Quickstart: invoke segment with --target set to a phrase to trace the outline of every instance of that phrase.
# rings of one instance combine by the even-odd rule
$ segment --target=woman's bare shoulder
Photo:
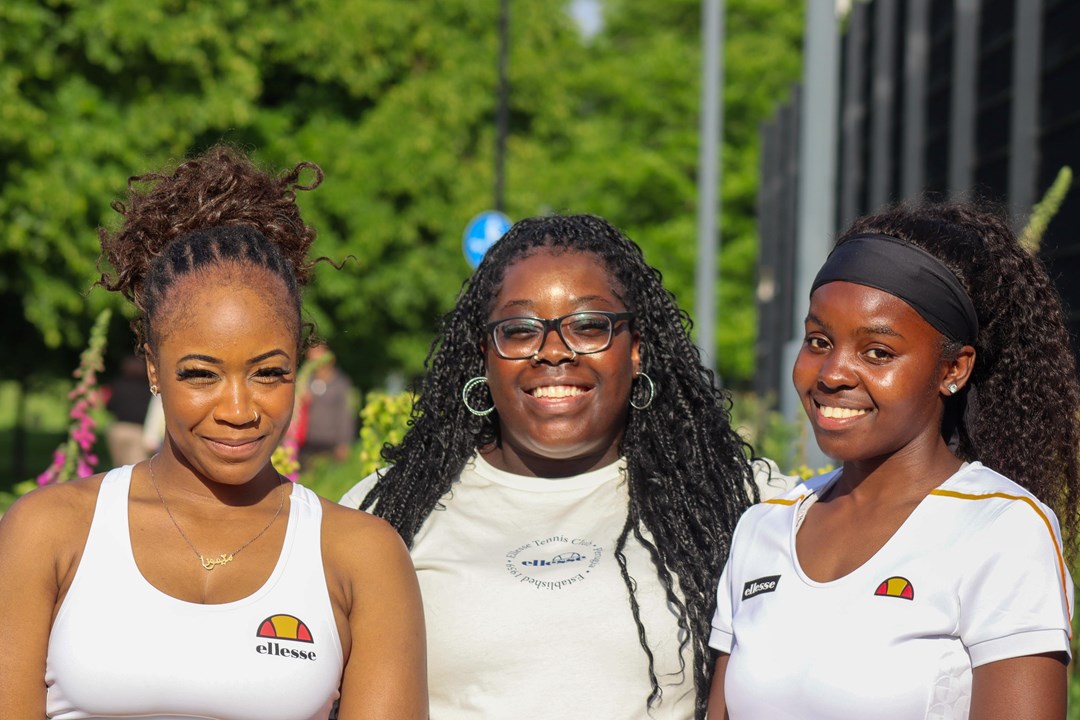
[[[414,576],[411,558],[405,545],[398,533],[388,522],[366,512],[345,507],[323,499],[324,519],[322,533],[322,544],[325,564],[331,574],[337,576],[343,587],[369,588],[400,579],[403,575]]]
[[[0,549],[33,547],[39,556],[51,557],[58,561],[79,555],[89,533],[103,474],[91,477],[38,488],[18,499],[0,520]]]
[[[36,525],[43,522],[52,525],[60,523],[89,523],[94,511],[98,494],[104,474],[102,473],[91,477],[39,487],[19,498],[3,516],[3,523],[15,523],[19,525]]]
[[[323,531],[324,549],[342,549],[349,552],[355,552],[360,548],[375,550],[403,546],[400,536],[388,522],[367,512],[341,505],[320,497],[323,509],[324,526]]]
[[[419,588],[411,557],[404,543],[394,528],[384,520],[364,512],[323,500],[322,546],[324,566],[332,596],[340,597],[351,621],[389,605],[403,607],[419,604]]]

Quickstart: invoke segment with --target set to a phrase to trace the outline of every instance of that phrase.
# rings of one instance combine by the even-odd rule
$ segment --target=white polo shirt
[[[724,684],[730,718],[826,718],[833,720],[876,718],[967,718],[970,704],[972,668],[993,661],[1045,652],[1068,652],[1074,586],[1062,556],[1059,525],[1052,511],[1017,484],[976,462],[967,465],[927,496],[887,543],[861,567],[834,582],[818,583],[804,575],[795,552],[795,535],[807,509],[836,481],[841,471],[823,475],[746,511],[736,530],[731,554],[720,582],[710,646],[731,654]]]

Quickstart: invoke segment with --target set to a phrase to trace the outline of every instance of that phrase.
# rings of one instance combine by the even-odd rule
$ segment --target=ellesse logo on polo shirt
[[[743,601],[761,594],[776,591],[780,575],[773,576],[767,576],[752,580],[745,583],[742,595]]]

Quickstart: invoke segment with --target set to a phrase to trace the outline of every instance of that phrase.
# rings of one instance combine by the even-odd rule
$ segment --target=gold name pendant
[[[200,555],[201,563],[205,570],[210,571],[214,569],[215,567],[227,564],[233,560],[233,554],[222,554],[217,558],[209,558]]]

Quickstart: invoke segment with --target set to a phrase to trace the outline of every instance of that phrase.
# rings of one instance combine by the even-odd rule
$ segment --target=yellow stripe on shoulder
[[[762,501],[762,504],[774,504],[788,506],[793,505],[804,499],[806,494],[798,496],[800,497],[792,499],[778,498],[773,498]]]
[[[966,493],[951,490],[933,489],[930,494],[944,497],[948,497],[965,500],[980,500],[994,498],[1000,498],[1023,502],[1033,509],[1042,520],[1048,531],[1056,555],[1065,607],[1069,607],[1066,585],[1066,573],[1062,550],[1052,524],[1046,514],[1038,504],[1031,497],[1000,492],[994,492],[982,494]],[[1070,626],[1069,635],[1071,641],[1071,608],[1070,611]]]

